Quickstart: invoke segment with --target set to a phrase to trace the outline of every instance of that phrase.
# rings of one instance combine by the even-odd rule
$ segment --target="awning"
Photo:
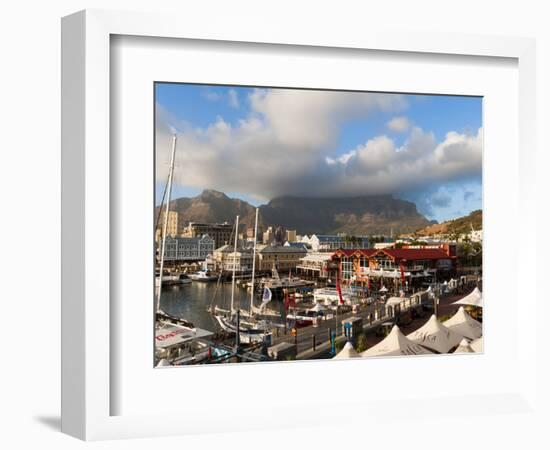
[[[354,358],[361,357],[361,356],[354,348],[350,341],[347,341],[342,350],[333,358],[336,359],[341,359]]]
[[[365,357],[384,356],[417,355],[429,354],[433,353],[421,346],[413,342],[402,333],[397,325],[396,324],[386,338],[369,349],[361,353],[361,356]]]
[[[452,353],[475,353],[475,349],[474,351],[466,339],[463,339],[460,343],[456,350]]]
[[[443,323],[443,325],[462,336],[471,340],[476,339],[482,336],[482,324],[473,318],[466,312],[462,306],[461,306],[457,312],[449,319]]]
[[[483,307],[483,303],[482,294],[480,290],[476,287],[472,292],[461,299],[453,303],[454,304],[461,305],[465,305],[479,307]]]
[[[425,325],[408,335],[407,337],[416,343],[440,353],[446,353],[451,349],[459,344],[462,339],[462,336],[449,329],[438,321],[435,315],[432,315]]]

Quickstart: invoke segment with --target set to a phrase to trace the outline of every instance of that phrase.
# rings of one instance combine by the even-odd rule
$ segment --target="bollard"
[[[332,332],[331,328],[329,326],[328,331],[328,338],[329,342],[331,340]]]
[[[316,344],[315,335],[312,335],[312,348],[315,352],[316,348]]]

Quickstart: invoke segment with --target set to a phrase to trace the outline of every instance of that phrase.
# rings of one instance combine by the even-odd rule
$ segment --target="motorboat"
[[[216,281],[218,277],[215,275],[210,274],[206,271],[199,271],[189,275],[189,278],[193,281],[205,282],[209,282]]]
[[[169,286],[189,284],[193,281],[185,274],[175,274],[165,273],[162,277],[162,286]],[[161,278],[159,274],[156,274],[155,281],[155,286],[158,288],[161,282]]]

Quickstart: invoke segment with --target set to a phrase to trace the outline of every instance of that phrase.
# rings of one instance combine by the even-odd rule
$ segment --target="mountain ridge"
[[[299,234],[329,234],[344,233],[352,235],[395,234],[412,232],[429,225],[431,222],[418,212],[414,203],[405,200],[397,199],[390,195],[366,195],[341,198],[316,198],[292,196],[278,197],[259,207],[259,225],[263,227],[280,225],[287,229],[296,229]],[[176,211],[183,223],[198,222],[233,223],[236,215],[240,216],[240,222],[243,227],[254,227],[255,207],[244,200],[228,197],[225,193],[210,189],[206,189],[195,197],[181,197],[171,201],[170,209]]]

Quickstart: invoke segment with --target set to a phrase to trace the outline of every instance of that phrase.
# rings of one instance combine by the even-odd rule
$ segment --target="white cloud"
[[[377,136],[358,146],[338,155],[334,151],[341,125],[347,121],[365,117],[377,111],[393,112],[403,110],[407,105],[403,96],[388,94],[366,94],[289,90],[254,90],[248,99],[251,109],[247,117],[232,125],[220,117],[207,128],[185,127],[178,139],[176,182],[196,188],[211,188],[223,191],[253,195],[267,200],[282,195],[335,196],[395,193],[404,189],[418,189],[431,183],[453,180],[481,172],[481,130],[474,136],[452,132],[448,133],[443,141],[437,142],[433,134],[416,127],[410,129],[405,143],[399,148],[389,136]],[[157,123],[157,179],[165,179],[169,160],[169,132],[162,116]]]
[[[215,102],[220,100],[221,99],[221,95],[220,94],[213,91],[207,90],[205,91],[203,91],[201,95],[206,99],[212,102]]]
[[[392,131],[396,132],[401,133],[408,131],[412,125],[409,119],[405,116],[396,116],[386,123],[387,128]]]
[[[230,106],[234,108],[239,108],[240,104],[239,99],[237,92],[233,89],[230,89],[228,92],[228,97]]]

